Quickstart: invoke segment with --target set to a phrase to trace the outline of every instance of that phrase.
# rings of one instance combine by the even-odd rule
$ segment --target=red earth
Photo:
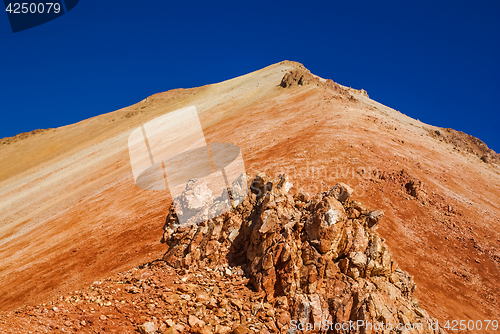
[[[224,142],[236,144],[241,148],[247,173],[251,175],[264,171],[272,175],[284,172],[291,176],[295,191],[319,192],[341,181],[355,188],[354,196],[370,207],[382,208],[386,215],[379,228],[401,268],[414,276],[420,306],[443,323],[447,320],[500,320],[500,168],[497,164],[484,162],[479,151],[464,150],[468,143],[446,141],[435,132],[444,130],[423,123],[369,99],[366,92],[338,86],[312,75],[299,63],[285,61],[225,82],[191,89],[180,89],[154,95],[130,107],[60,128],[28,133],[0,140],[0,218],[0,306],[3,311],[13,310],[23,305],[42,303],[148,261],[160,258],[166,249],[160,243],[162,228],[171,200],[169,193],[142,190],[134,184],[127,147],[128,134],[139,125],[165,113],[187,106],[196,105],[207,142]],[[283,75],[293,70],[309,79],[300,85],[293,81],[288,88],[280,86]]]

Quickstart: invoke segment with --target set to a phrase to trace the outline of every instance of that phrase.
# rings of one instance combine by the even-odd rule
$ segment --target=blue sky
[[[476,136],[500,153],[500,65],[500,1],[329,1],[175,2],[155,0],[147,1],[108,1],[80,0],[79,4],[70,12],[46,24],[15,34],[11,32],[6,13],[0,14],[0,109],[1,115],[0,138],[35,129],[62,126],[133,104],[152,94],[175,88],[188,88],[221,81],[250,72],[285,59],[299,61],[314,73],[351,87],[367,90],[371,98],[429,124],[456,129]]]

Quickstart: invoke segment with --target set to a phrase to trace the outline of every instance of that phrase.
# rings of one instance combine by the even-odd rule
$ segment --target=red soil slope
[[[196,105],[207,141],[235,143],[241,148],[248,173],[252,174],[262,171],[273,174],[286,171],[294,183],[293,191],[303,190],[314,193],[341,181],[352,186],[357,197],[369,206],[384,209],[386,217],[379,230],[402,268],[415,277],[420,305],[441,321],[452,319],[479,320],[500,318],[500,231],[500,172],[494,152],[478,152],[465,149],[464,138],[422,123],[369,99],[366,92],[349,89],[311,75],[298,63],[282,62],[238,78],[214,85],[157,94],[133,106],[61,128],[0,140],[0,219],[0,306],[5,310],[44,301],[58,294],[83,288],[93,282],[146,261],[159,258],[165,249],[160,242],[164,220],[171,200],[168,193],[149,192],[137,188],[133,182],[127,147],[128,136],[135,127],[162,114],[185,106]],[[282,77],[294,70],[282,86]],[[436,130],[442,131],[445,137],[436,135]]]

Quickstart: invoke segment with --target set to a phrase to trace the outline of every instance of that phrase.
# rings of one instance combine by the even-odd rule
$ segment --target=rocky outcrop
[[[329,79],[323,81],[318,77],[310,73],[307,69],[303,68],[298,68],[300,69],[293,70],[285,74],[282,79],[280,83],[280,87],[286,88],[309,85],[313,84],[324,87],[328,89],[334,93],[335,98],[342,100],[347,100],[352,102],[356,102],[358,101],[350,92],[359,93],[367,97],[369,97],[365,90],[356,90],[351,88],[347,88],[340,85]]]
[[[318,84],[320,83],[319,79],[311,74],[308,70],[304,69],[296,69],[298,70],[293,70],[285,74],[280,84],[281,87],[286,88],[297,86],[302,86],[307,85],[313,83]]]
[[[400,326],[412,326],[412,333],[441,333],[433,328],[434,320],[418,307],[412,296],[415,286],[410,276],[398,267],[383,240],[375,231],[384,213],[380,210],[369,210],[360,203],[352,199],[352,189],[342,183],[329,190],[311,197],[302,193],[292,195],[288,192],[292,185],[283,174],[273,181],[264,174],[259,174],[248,186],[251,190],[248,197],[234,210],[196,225],[178,225],[175,210],[170,211],[164,229],[163,241],[169,246],[163,260],[175,268],[212,268],[241,266],[249,280],[250,285],[281,313],[275,322],[279,328],[298,329],[315,329],[307,327],[317,325],[316,330],[326,332],[323,327],[328,326],[328,330],[333,333],[410,333]]]
[[[481,140],[473,136],[460,131],[457,131],[450,128],[445,128],[438,130],[427,129],[430,136],[442,142],[450,144],[453,148],[455,150],[459,152],[466,152],[475,155],[484,162],[494,164],[500,165],[500,154],[491,149]]]
[[[51,128],[47,128],[49,129],[36,129],[30,132],[24,132],[16,135],[12,137],[5,137],[1,139],[0,140],[0,144],[4,145],[8,145],[16,142],[22,140],[29,138],[42,133],[46,132],[50,130],[54,130]]]

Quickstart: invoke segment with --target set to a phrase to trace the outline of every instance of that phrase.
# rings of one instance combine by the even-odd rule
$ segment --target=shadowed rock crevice
[[[422,323],[422,329],[417,333],[439,333],[428,326],[436,321],[417,306],[413,298],[415,287],[412,278],[397,266],[383,239],[375,232],[384,212],[380,210],[370,210],[352,198],[352,189],[344,184],[338,184],[328,191],[315,195],[311,198],[308,194],[300,193],[293,196],[288,192],[292,185],[284,174],[272,181],[264,174],[259,174],[249,184],[249,196],[234,210],[196,225],[184,226],[176,225],[175,213],[171,210],[167,218],[162,241],[169,245],[164,260],[173,267],[194,269],[201,267],[241,266],[249,280],[249,284],[273,306],[286,312],[288,318],[304,324],[326,322],[339,323],[361,320],[369,322],[389,324],[395,327],[400,323]],[[371,333],[361,328],[349,333]],[[277,321],[277,326],[287,326],[291,324]]]

